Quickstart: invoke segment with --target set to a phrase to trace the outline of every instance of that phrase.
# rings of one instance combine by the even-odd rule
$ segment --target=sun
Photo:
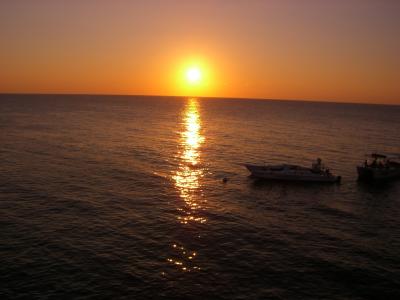
[[[176,89],[172,93],[178,95],[194,97],[199,97],[208,95],[214,93],[215,85],[215,76],[213,70],[209,61],[199,57],[190,57],[177,62],[175,70],[171,69],[171,90]]]
[[[189,83],[194,84],[199,83],[201,80],[201,73],[200,69],[196,67],[191,67],[193,68],[188,69],[186,73],[186,78]]]

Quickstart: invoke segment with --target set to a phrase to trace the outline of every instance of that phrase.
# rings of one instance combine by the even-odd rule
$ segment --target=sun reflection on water
[[[184,124],[185,130],[181,132],[180,144],[181,150],[179,153],[180,163],[179,167],[174,177],[176,188],[179,190],[181,199],[183,199],[185,203],[185,207],[180,209],[182,213],[178,218],[181,223],[186,224],[189,222],[198,222],[202,223],[207,222],[205,218],[198,215],[198,211],[202,208],[201,203],[206,200],[199,198],[199,193],[201,193],[200,178],[204,176],[204,171],[200,165],[200,153],[199,149],[205,138],[201,134],[201,125],[197,100],[193,98],[189,100],[184,113]]]
[[[202,214],[204,204],[206,201],[202,196],[201,183],[201,179],[204,175],[204,169],[201,163],[201,155],[200,148],[205,140],[201,133],[201,123],[199,109],[199,104],[196,98],[188,99],[182,118],[183,131],[180,134],[179,143],[180,149],[177,156],[179,163],[178,168],[173,176],[174,184],[179,193],[180,198],[183,200],[183,205],[178,206],[178,222],[182,224],[183,228],[191,225],[196,226],[204,223],[208,220]],[[201,270],[201,268],[196,264],[197,252],[178,243],[174,243],[170,246],[174,252],[174,256],[167,259],[168,263],[176,267],[183,272],[189,272]]]

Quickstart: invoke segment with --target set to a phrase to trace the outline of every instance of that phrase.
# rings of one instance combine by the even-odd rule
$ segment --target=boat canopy
[[[400,158],[400,154],[394,154],[384,153],[386,154],[380,153],[370,153],[372,154],[368,154],[365,156],[371,157],[375,159],[398,159]]]

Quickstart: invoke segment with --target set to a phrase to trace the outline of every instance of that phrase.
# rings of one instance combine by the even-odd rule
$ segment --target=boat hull
[[[340,176],[335,176],[331,174],[327,174],[326,172],[313,172],[311,169],[297,166],[260,166],[256,165],[246,164],[246,168],[250,171],[252,177],[269,180],[290,181],[308,182],[329,183],[333,183],[340,182],[341,178]]]
[[[400,168],[378,168],[368,167],[358,166],[357,169],[358,174],[358,178],[361,180],[368,181],[381,181],[394,179],[396,178],[400,178]]]

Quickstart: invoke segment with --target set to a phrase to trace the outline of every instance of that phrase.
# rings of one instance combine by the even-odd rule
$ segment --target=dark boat
[[[373,154],[368,155],[368,159],[366,159],[363,165],[357,166],[358,177],[360,180],[371,181],[380,181],[392,179],[396,178],[400,178],[400,155],[372,153]]]

